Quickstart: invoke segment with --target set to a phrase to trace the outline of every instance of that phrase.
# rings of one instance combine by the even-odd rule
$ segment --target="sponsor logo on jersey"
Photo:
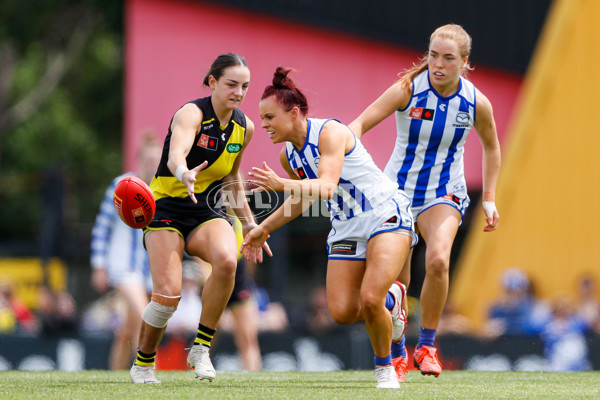
[[[294,169],[295,174],[301,179],[306,179],[307,177],[307,176],[303,167],[299,167],[299,168]]]
[[[412,107],[409,116],[414,119],[429,120],[429,121],[433,120],[434,114],[435,109],[430,109],[419,107]]]
[[[343,240],[342,241],[334,242],[331,246],[330,255],[355,255],[357,247],[357,241]]]
[[[458,183],[454,185],[453,190],[454,191],[462,191],[466,189],[464,184],[462,183]]]
[[[206,149],[216,151],[217,149],[217,138],[204,134],[201,134],[198,142],[197,145]]]
[[[443,196],[441,197],[443,198],[451,201],[458,205],[460,205],[460,199],[455,195],[451,193],[450,193]]]
[[[380,225],[379,229],[390,229],[398,227],[399,223],[399,218],[398,216],[394,216],[390,218],[387,221]]]
[[[242,149],[242,145],[238,143],[231,143],[226,146],[226,148],[227,152],[232,153],[237,153]]]

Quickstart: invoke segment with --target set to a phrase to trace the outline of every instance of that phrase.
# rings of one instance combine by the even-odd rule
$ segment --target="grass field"
[[[600,398],[600,372],[558,373],[445,371],[439,378],[425,377],[415,372],[409,373],[408,380],[399,390],[375,390],[375,380],[370,371],[345,371],[329,373],[291,372],[219,373],[213,383],[195,380],[191,371],[171,372],[158,371],[157,376],[163,383],[159,385],[135,385],[130,383],[128,372],[88,371],[73,373],[56,371],[44,372],[0,371],[0,399],[132,399],[255,399],[350,399],[354,400],[395,399],[583,399]]]

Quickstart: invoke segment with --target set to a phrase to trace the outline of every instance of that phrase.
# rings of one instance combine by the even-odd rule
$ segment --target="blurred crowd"
[[[539,337],[544,345],[545,357],[550,370],[584,370],[590,368],[586,339],[586,335],[600,335],[600,302],[596,280],[589,274],[578,279],[576,297],[565,293],[558,293],[550,299],[542,299],[536,295],[534,283],[525,272],[517,268],[510,268],[505,271],[500,282],[502,293],[491,306],[482,329],[475,329],[469,319],[447,306],[439,327],[439,334],[470,336],[487,341],[509,336]],[[72,295],[65,291],[55,292],[44,286],[38,292],[38,303],[33,307],[28,307],[15,295],[14,284],[3,278],[0,282],[0,334],[17,334],[34,336],[104,335],[116,333],[126,317],[126,303],[112,290],[104,293],[94,302],[79,311]],[[268,290],[254,283],[251,290],[243,312],[236,311],[236,306],[227,309],[221,320],[218,331],[238,335],[241,326],[256,325],[255,336],[261,332],[281,332],[292,330],[309,335],[320,335],[340,328],[332,319],[328,309],[325,286],[319,285],[313,288],[304,307],[294,307],[270,300]],[[167,328],[168,336],[184,340],[196,334],[197,326],[196,319],[202,308],[201,296],[203,284],[211,270],[197,260],[189,259],[184,264],[182,300],[179,307]],[[418,300],[409,299],[410,315],[418,315]],[[246,361],[244,369],[260,369],[260,360]],[[244,338],[237,338],[238,349],[253,347],[243,343]],[[409,328],[419,326],[419,321],[411,321],[409,315]],[[251,274],[255,266],[249,265]],[[241,351],[240,358],[245,359]]]
[[[45,286],[41,287],[37,295],[37,303],[35,307],[29,307],[15,295],[14,285],[10,280],[2,279],[0,283],[0,334],[7,334],[40,335],[51,336],[56,335],[65,336],[79,334],[79,317],[75,301],[72,295],[65,291],[56,292]]]
[[[489,308],[485,322],[481,329],[475,329],[467,318],[457,313],[449,307],[445,310],[439,329],[440,334],[452,334],[474,336],[486,341],[495,340],[501,337],[519,336],[536,337],[540,338],[544,346],[544,355],[549,369],[555,371],[564,371],[587,370],[591,368],[586,336],[590,334],[600,335],[600,300],[598,296],[597,283],[592,275],[583,275],[576,283],[576,297],[568,293],[556,293],[548,299],[542,299],[536,293],[535,284],[525,272],[518,268],[510,268],[504,271],[501,280],[501,294]]]

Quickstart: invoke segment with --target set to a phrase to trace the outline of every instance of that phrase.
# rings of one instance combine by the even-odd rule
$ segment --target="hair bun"
[[[276,70],[274,74],[273,80],[272,82],[274,87],[290,88],[295,88],[295,84],[293,80],[287,76],[292,70],[291,68],[286,68],[279,66]]]

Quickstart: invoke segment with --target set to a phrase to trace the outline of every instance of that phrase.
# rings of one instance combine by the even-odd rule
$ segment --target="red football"
[[[133,176],[129,176],[120,180],[116,185],[113,198],[113,203],[117,213],[124,223],[133,228],[138,229],[146,227],[152,220],[155,214],[156,206],[152,192],[148,185],[140,178]]]

